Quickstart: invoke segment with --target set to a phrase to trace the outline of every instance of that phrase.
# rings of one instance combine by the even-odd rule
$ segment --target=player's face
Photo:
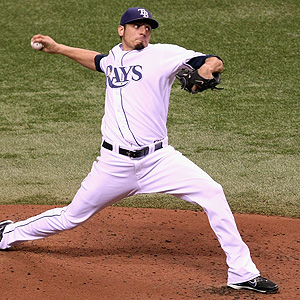
[[[118,31],[122,39],[123,50],[125,51],[134,50],[140,50],[148,46],[148,45],[150,41],[151,33],[152,29],[150,25],[145,23],[135,23],[133,24],[126,24],[126,26],[119,26]]]

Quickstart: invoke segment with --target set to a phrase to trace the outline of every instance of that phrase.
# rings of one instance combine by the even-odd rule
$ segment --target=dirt
[[[25,243],[7,251],[0,251],[0,265],[1,299],[32,299],[84,299],[119,300],[138,299],[172,299],[176,300],[191,299],[226,299],[276,299],[293,300],[300,299],[300,229],[300,219],[295,219],[254,215],[235,214],[236,221],[241,234],[251,251],[252,257],[264,277],[271,279],[279,285],[280,289],[277,294],[266,295],[244,290],[234,290],[226,287],[227,271],[224,254],[208,223],[206,215],[202,212],[175,210],[109,207],[93,217],[85,223],[73,230],[41,240]],[[2,205],[0,209],[0,220],[10,219],[17,221],[42,212],[54,206]]]

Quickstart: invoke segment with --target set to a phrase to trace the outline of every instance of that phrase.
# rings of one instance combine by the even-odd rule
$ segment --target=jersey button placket
[[[132,142],[132,136],[128,127],[125,114],[126,114],[123,107],[122,106],[122,93],[121,89],[116,89],[115,100],[115,114],[117,122],[122,134],[124,137],[126,141]]]

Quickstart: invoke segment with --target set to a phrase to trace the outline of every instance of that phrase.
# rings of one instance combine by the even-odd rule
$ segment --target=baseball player
[[[103,139],[100,155],[93,164],[90,172],[83,181],[72,202],[66,207],[52,209],[23,221],[16,222],[4,221],[0,223],[0,249],[6,249],[25,241],[40,239],[76,227],[104,208],[126,197],[144,193],[167,193],[203,207],[211,225],[227,258],[228,270],[228,286],[235,289],[249,289],[264,293],[275,293],[279,287],[270,280],[263,278],[251,258],[248,247],[242,240],[221,186],[199,167],[168,144],[168,138],[166,125],[171,87],[177,75],[184,88],[193,93],[217,86],[223,67],[223,62],[218,56],[205,54],[170,44],[150,44],[151,32],[160,25],[145,8],[131,7],[122,15],[118,33],[121,38],[121,43],[112,48],[107,56],[94,51],[71,47],[57,43],[50,37],[39,34],[32,37],[32,41],[44,44],[42,52],[64,55],[92,70],[98,71],[106,76],[105,113],[102,120],[101,130]],[[191,73],[178,73],[180,69],[187,70]]]

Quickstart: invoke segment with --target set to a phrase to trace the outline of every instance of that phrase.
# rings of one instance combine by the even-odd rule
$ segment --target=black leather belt
[[[133,158],[138,158],[143,157],[149,154],[149,148],[148,146],[143,148],[142,149],[133,151],[121,148],[120,146],[119,150],[119,154]],[[111,151],[113,150],[113,145],[105,141],[104,141],[102,145],[105,149],[107,149]],[[156,151],[164,147],[162,142],[160,142],[156,144],[155,145],[154,151]]]

